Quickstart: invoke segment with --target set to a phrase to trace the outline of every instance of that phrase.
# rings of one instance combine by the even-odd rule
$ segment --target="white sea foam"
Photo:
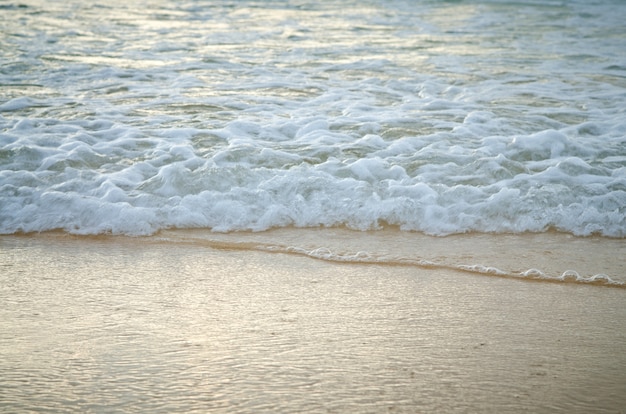
[[[28,0],[20,7],[4,9],[0,68],[0,234],[61,229],[76,233],[150,234],[165,228],[209,228],[216,231],[261,230],[283,226],[346,226],[357,229],[374,229],[386,224],[437,235],[468,232],[535,232],[556,229],[578,235],[626,236],[626,57],[623,51],[626,8],[614,1],[553,3],[461,2],[329,2],[301,5],[279,1],[198,4],[155,2],[110,7],[71,2],[59,4]]]

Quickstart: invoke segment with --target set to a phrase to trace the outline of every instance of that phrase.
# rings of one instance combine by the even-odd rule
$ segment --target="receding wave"
[[[326,247],[309,248],[271,243],[239,241],[226,241],[207,238],[163,237],[154,237],[151,241],[161,243],[185,243],[220,250],[239,250],[303,256],[313,259],[342,264],[413,267],[423,269],[444,269],[480,275],[515,279],[540,282],[563,283],[602,286],[620,288],[626,288],[626,283],[612,278],[606,274],[600,273],[585,277],[574,270],[567,270],[559,274],[551,274],[535,268],[531,268],[519,272],[502,269],[484,264],[450,263],[428,258],[395,256],[390,254],[381,254],[362,250],[353,252],[344,252],[340,253]]]

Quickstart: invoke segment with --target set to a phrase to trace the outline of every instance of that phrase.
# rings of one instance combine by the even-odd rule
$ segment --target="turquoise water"
[[[167,228],[204,228],[216,231],[263,230],[280,227],[346,226],[360,231],[391,225],[435,235],[474,232],[516,233],[555,230],[582,236],[595,235],[623,238],[626,234],[626,35],[623,29],[626,7],[621,1],[522,2],[496,1],[341,1],[308,2],[300,1],[225,1],[53,2],[29,1],[2,4],[0,48],[0,234],[58,229],[79,234],[151,234]]]

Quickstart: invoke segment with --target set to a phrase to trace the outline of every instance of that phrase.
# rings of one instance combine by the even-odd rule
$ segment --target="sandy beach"
[[[288,245],[296,239],[303,247],[322,237],[328,246],[343,245],[346,253],[354,247],[341,239],[356,241],[355,232],[284,230],[273,234],[224,235],[169,232],[149,238],[81,237],[54,233],[0,238],[0,412],[211,412],[238,413],[265,412],[366,412],[621,413],[626,405],[626,289],[565,282],[548,283],[437,267],[330,261],[291,252],[272,252],[267,246]],[[460,239],[433,238],[428,248],[457,247],[449,256],[469,259]],[[620,254],[621,241],[577,239],[578,247],[604,243],[605,254]],[[497,266],[515,268],[521,254],[527,255],[534,248],[494,260],[502,252],[489,253]],[[542,256],[549,256],[546,237],[560,245],[559,236],[544,235]],[[513,243],[505,237],[490,236],[492,245]],[[621,264],[616,256],[610,271],[619,271]],[[260,238],[271,240],[257,249]],[[360,241],[374,242],[362,233]]]

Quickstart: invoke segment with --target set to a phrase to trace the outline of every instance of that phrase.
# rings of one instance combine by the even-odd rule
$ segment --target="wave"
[[[224,149],[214,145],[203,150],[158,139],[144,145],[136,140],[108,143],[95,140],[89,143],[72,138],[67,143],[50,141],[36,146],[32,138],[22,137],[0,149],[0,234],[61,229],[76,234],[109,234],[146,235],[170,228],[206,228],[222,232],[247,230],[260,231],[278,227],[345,226],[363,231],[391,225],[438,236],[468,232],[505,233],[541,232],[554,229],[580,236],[626,237],[626,180],[623,156],[612,155],[607,141],[583,159],[577,143],[556,130],[524,137],[483,139],[481,143],[465,142],[462,149],[456,141],[439,137],[401,138],[388,142],[374,136],[346,144],[335,143],[325,158],[310,158],[327,147],[313,148],[297,141],[286,144],[290,149],[248,139]],[[180,140],[195,139],[196,131]],[[380,149],[371,149],[376,141]],[[358,158],[349,154],[359,152]]]
[[[601,239],[589,240],[585,238],[566,241],[563,234],[517,236],[481,235],[466,235],[448,240],[439,240],[440,247],[420,247],[434,240],[428,236],[394,231],[380,231],[387,234],[380,237],[379,232],[356,232],[345,229],[320,229],[313,231],[298,229],[284,229],[278,231],[278,235],[272,232],[229,234],[214,237],[207,232],[170,231],[145,240],[149,242],[186,244],[221,250],[238,250],[302,256],[338,264],[412,267],[419,269],[442,269],[478,275],[538,282],[571,284],[626,288],[626,281],[616,278],[626,276],[619,273],[619,266],[614,260],[595,264],[605,267],[613,276],[603,273],[596,273],[587,268],[584,275],[575,270],[556,270],[578,265],[582,267],[580,258],[576,259],[576,252],[583,246],[590,258],[602,249],[607,256],[618,254],[621,248],[619,243],[601,244]],[[541,258],[540,254],[527,247],[530,241],[544,250],[553,249],[548,258]],[[522,263],[533,263],[546,269],[528,268],[521,270],[511,270],[516,267],[520,268],[523,264],[515,263],[518,255],[524,258]],[[487,244],[505,246],[495,253]],[[366,245],[372,246],[374,250],[358,249]],[[481,261],[492,262],[497,265],[477,264]],[[323,247],[310,247],[316,243]],[[418,255],[421,249],[423,256]],[[298,245],[293,243],[299,239]]]
[[[553,229],[579,236],[626,237],[626,131],[622,52],[623,17],[607,4],[574,2],[556,7],[568,17],[556,28],[553,17],[537,4],[529,5],[522,20],[517,5],[494,4],[465,8],[466,18],[447,21],[446,16],[457,16],[447,3],[372,2],[366,9],[357,2],[331,6],[355,13],[329,13],[330,4],[311,4],[306,8],[255,4],[252,14],[245,1],[235,11],[228,4],[176,5],[176,20],[155,19],[171,12],[170,4],[156,2],[150,8],[104,9],[118,17],[101,22],[102,7],[65,3],[50,7],[6,7],[6,29],[0,33],[0,41],[14,46],[0,65],[0,234],[62,230],[76,234],[151,235],[165,229],[205,228],[220,232],[257,231],[294,226],[304,228],[343,226],[362,231],[388,226],[440,236],[470,232],[499,233],[545,232]],[[129,12],[138,25],[125,24]]]

